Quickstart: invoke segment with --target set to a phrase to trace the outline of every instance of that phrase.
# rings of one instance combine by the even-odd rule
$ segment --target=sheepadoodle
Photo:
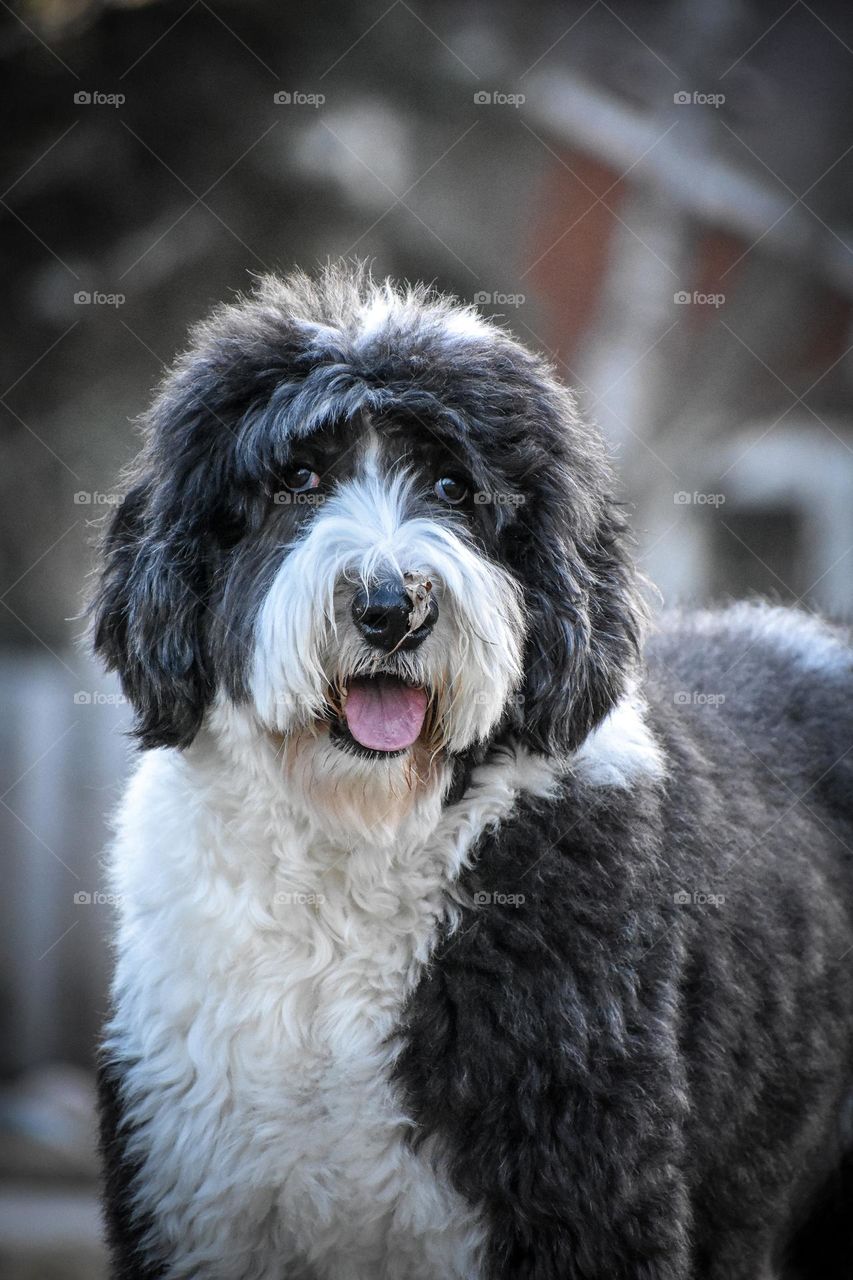
[[[848,635],[808,614],[755,604],[662,619],[649,638],[606,450],[548,366],[470,308],[421,288],[374,283],[365,269],[333,266],[316,278],[269,279],[200,326],[154,400],[125,500],[111,518],[92,606],[94,645],[134,705],[140,760],[118,814],[111,884],[120,901],[112,1006],[100,1066],[106,1207],[114,1276],[132,1280],[851,1280],[853,1257],[853,679]]]

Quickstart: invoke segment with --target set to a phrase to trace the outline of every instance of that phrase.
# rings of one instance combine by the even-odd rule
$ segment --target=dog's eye
[[[464,501],[468,495],[469,491],[467,483],[458,477],[446,476],[439,479],[434,486],[434,491],[440,499],[452,505],[458,505]]]
[[[306,492],[318,488],[320,484],[320,476],[307,465],[295,465],[287,470],[282,477],[286,488],[295,493]]]

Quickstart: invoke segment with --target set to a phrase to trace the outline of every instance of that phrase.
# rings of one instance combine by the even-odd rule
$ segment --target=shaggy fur
[[[319,277],[262,281],[253,297],[215,312],[167,378],[145,422],[145,445],[108,532],[93,610],[94,644],[133,702],[142,756],[118,817],[111,876],[121,902],[113,1002],[100,1068],[106,1209],[115,1278],[141,1280],[848,1280],[853,1270],[853,680],[849,636],[807,615],[756,605],[665,619],[642,647],[643,613],[604,447],[545,364],[474,312],[424,290],[374,284],[365,271],[333,268]],[[353,611],[355,596],[410,573],[430,582],[434,612],[418,641],[388,652],[368,643]],[[351,690],[376,680],[422,690],[428,711],[410,747],[382,752],[352,734]]]

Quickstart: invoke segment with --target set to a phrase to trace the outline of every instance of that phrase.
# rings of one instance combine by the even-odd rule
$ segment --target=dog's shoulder
[[[646,661],[659,680],[665,681],[667,673],[684,679],[705,680],[712,678],[734,690],[755,684],[757,675],[763,672],[771,679],[783,678],[789,683],[814,686],[830,683],[853,688],[853,635],[849,627],[836,624],[806,610],[758,601],[741,601],[723,608],[664,612],[646,647]]]
[[[681,774],[697,779],[714,777],[733,786],[748,786],[768,799],[778,786],[791,798],[814,786],[813,802],[823,797],[830,809],[849,815],[853,806],[853,757],[850,740],[853,723],[853,646],[849,629],[803,610],[757,602],[741,602],[723,609],[666,613],[647,646],[643,692],[649,703],[651,727],[672,762],[682,761]]]

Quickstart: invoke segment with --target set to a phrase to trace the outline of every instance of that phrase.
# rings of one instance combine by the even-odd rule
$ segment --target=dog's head
[[[376,285],[364,270],[329,269],[319,278],[266,279],[250,299],[220,309],[194,333],[192,346],[169,374],[145,421],[146,441],[125,500],[106,531],[103,568],[93,607],[95,648],[122,679],[144,747],[190,745],[213,704],[248,708],[260,730],[280,742],[282,761],[311,758],[312,775],[425,776],[434,765],[500,733],[509,733],[539,752],[563,754],[575,749],[621,694],[636,651],[639,608],[603,446],[544,363],[472,310],[420,289]]]

